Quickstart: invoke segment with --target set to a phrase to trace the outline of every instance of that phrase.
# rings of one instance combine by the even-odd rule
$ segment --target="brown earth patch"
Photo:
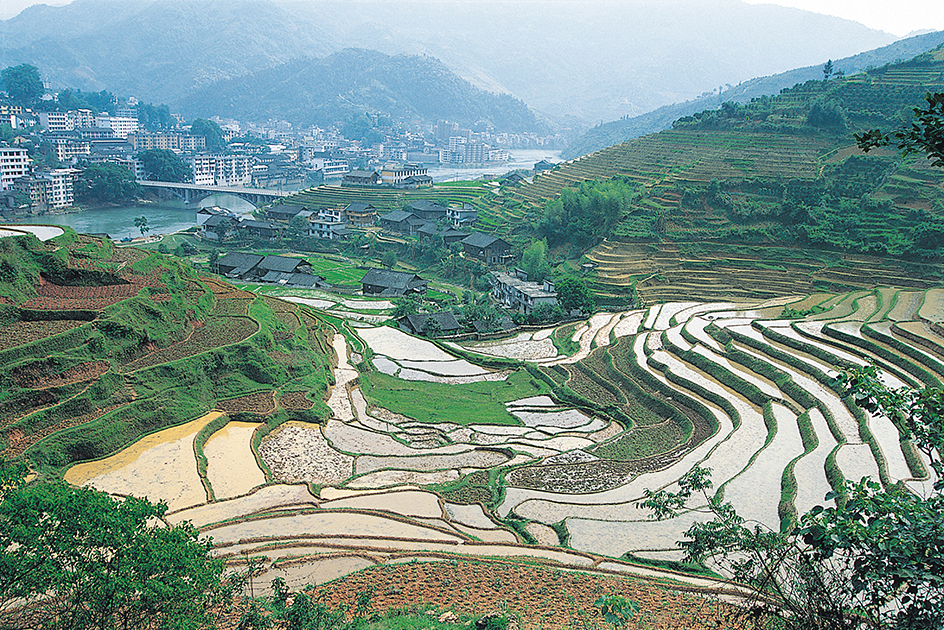
[[[112,365],[107,361],[93,361],[77,365],[58,374],[50,376],[42,376],[40,365],[27,366],[34,369],[15,369],[11,375],[14,381],[19,387],[35,389],[44,389],[83,382],[87,380],[96,379],[107,372]]]
[[[265,414],[271,413],[275,410],[274,391],[265,391],[251,394],[237,398],[221,401],[215,406],[220,410],[231,413],[248,412],[248,413]]]
[[[311,409],[314,403],[306,397],[306,392],[297,391],[295,392],[288,392],[282,395],[279,399],[279,405],[285,409],[290,410],[304,410]]]
[[[0,350],[26,344],[69,331],[89,322],[82,320],[55,320],[53,321],[20,321],[0,328]]]
[[[631,577],[585,574],[510,562],[454,561],[407,563],[372,567],[338,579],[314,590],[313,594],[333,607],[354,604],[359,593],[372,592],[371,605],[377,612],[430,605],[442,611],[452,611],[458,614],[480,615],[496,610],[506,610],[510,617],[518,618],[522,630],[560,628],[607,627],[594,603],[599,597],[616,594],[638,603],[641,609],[630,625],[654,629],[676,629],[735,628],[722,617],[729,610],[726,605],[674,587]]]

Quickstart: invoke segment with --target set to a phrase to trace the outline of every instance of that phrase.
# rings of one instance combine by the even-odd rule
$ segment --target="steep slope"
[[[396,117],[421,120],[431,123],[444,119],[470,124],[486,120],[502,131],[537,131],[542,127],[524,103],[507,95],[498,95],[484,92],[457,76],[437,60],[426,56],[389,56],[369,50],[348,49],[321,59],[300,59],[244,77],[212,84],[196,92],[180,104],[181,111],[187,115],[208,116],[213,114],[253,120],[264,120],[277,117],[301,124],[333,125],[356,113],[380,112]]]
[[[675,120],[717,106],[722,102],[748,103],[755,98],[776,94],[782,90],[807,81],[821,79],[823,75],[823,64],[797,69],[770,76],[756,78],[726,89],[722,93],[661,107],[648,113],[633,117],[627,116],[619,120],[597,125],[573,142],[562,153],[563,159],[572,159],[630,139],[669,128]],[[833,61],[834,71],[851,75],[871,67],[877,67],[911,58],[940,45],[944,40],[944,30],[908,38],[880,48],[842,59]]]
[[[78,235],[70,231],[43,244],[32,236],[0,237],[0,368],[0,452],[5,458],[24,457],[36,469],[54,476],[76,461],[101,458],[156,430],[191,420],[217,408],[263,414],[273,427],[291,418],[317,422],[329,411],[321,400],[327,387],[325,368],[332,363],[331,329],[318,318],[292,304],[239,291],[222,281],[201,277],[177,259],[135,249],[119,249],[108,240]]]
[[[903,159],[890,149],[864,155],[857,149],[851,133],[877,127],[892,129],[901,124],[902,113],[922,104],[925,93],[944,91],[944,47],[910,61],[827,82],[814,80],[744,106],[727,102],[723,108],[680,119],[671,130],[637,138],[562,165],[516,187],[507,184],[502,191],[503,203],[479,215],[483,226],[521,241],[546,234],[552,246],[574,250],[573,231],[555,225],[565,201],[573,214],[574,199],[585,198],[590,209],[601,193],[594,180],[614,180],[634,192],[620,207],[612,231],[597,233],[609,240],[586,254],[597,267],[591,277],[604,292],[649,294],[654,299],[704,299],[706,295],[746,297],[788,293],[791,281],[797,293],[828,287],[869,287],[880,283],[923,287],[942,281],[940,261],[944,253],[944,172],[922,157]],[[562,199],[562,190],[575,187]]]

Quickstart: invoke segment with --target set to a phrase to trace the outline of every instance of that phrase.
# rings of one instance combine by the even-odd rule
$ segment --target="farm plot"
[[[285,574],[301,585],[318,571],[340,574],[376,562],[447,552],[469,555],[521,556],[584,566],[628,552],[649,558],[676,559],[677,544],[698,513],[659,523],[635,503],[650,489],[677,489],[678,480],[696,464],[711,468],[714,487],[745,516],[775,528],[823,501],[833,479],[868,474],[919,486],[901,448],[897,430],[887,419],[855,416],[828,383],[839,367],[865,363],[868,353],[844,336],[826,336],[824,326],[854,335],[864,323],[904,345],[882,342],[888,354],[918,342],[897,331],[915,329],[918,306],[897,309],[912,292],[882,290],[872,293],[783,297],[763,302],[668,303],[626,313],[601,313],[587,322],[460,346],[477,353],[540,364],[508,372],[504,381],[458,384],[404,380],[415,373],[444,379],[481,378],[496,373],[449,354],[436,345],[389,328],[357,327],[356,331],[373,352],[374,369],[357,372],[343,335],[332,339],[338,362],[329,402],[335,416],[324,425],[286,423],[262,438],[257,451],[269,477],[229,486],[220,476],[227,463],[255,467],[250,428],[233,425],[229,439],[221,432],[207,441],[207,479],[217,499],[209,504],[191,451],[188,461],[200,499],[180,501],[168,520],[193,520],[219,543],[218,553],[231,557],[247,553],[287,563]],[[520,544],[519,534],[553,547],[569,535],[570,552]],[[579,351],[562,357],[553,342],[561,329]],[[520,518],[513,531],[504,525],[509,516]],[[875,356],[881,364],[893,368],[890,357]],[[911,319],[893,319],[912,310]]]

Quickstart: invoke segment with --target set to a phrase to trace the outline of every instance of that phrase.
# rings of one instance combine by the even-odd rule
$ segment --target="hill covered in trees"
[[[246,76],[213,84],[196,92],[180,104],[185,115],[202,116],[218,115],[253,120],[279,118],[300,124],[328,126],[346,121],[365,112],[380,112],[390,117],[422,120],[433,124],[442,118],[470,125],[485,121],[500,130],[518,132],[543,130],[544,126],[523,102],[508,95],[485,92],[457,76],[436,59],[427,56],[411,55],[390,56],[370,50],[347,49],[321,59],[300,59]]]
[[[824,69],[821,64],[797,69],[769,76],[755,78],[733,86],[728,86],[720,92],[713,92],[700,98],[663,106],[639,116],[625,116],[617,120],[596,125],[571,143],[562,153],[563,158],[570,159],[579,157],[631,139],[670,128],[677,119],[719,106],[726,101],[744,105],[754,99],[776,94],[797,84],[822,78]],[[939,31],[911,37],[876,49],[831,62],[836,74],[850,75],[870,69],[912,58],[944,43],[944,32]]]

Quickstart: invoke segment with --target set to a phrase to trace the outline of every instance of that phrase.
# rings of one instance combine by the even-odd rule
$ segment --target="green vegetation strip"
[[[481,382],[457,385],[422,381],[406,381],[377,372],[369,372],[360,375],[361,389],[366,399],[372,404],[409,417],[417,421],[430,423],[447,422],[463,425],[478,424],[521,425],[520,421],[509,413],[504,404],[518,399],[551,393],[545,382],[535,378],[525,369],[511,374],[505,381]]]

